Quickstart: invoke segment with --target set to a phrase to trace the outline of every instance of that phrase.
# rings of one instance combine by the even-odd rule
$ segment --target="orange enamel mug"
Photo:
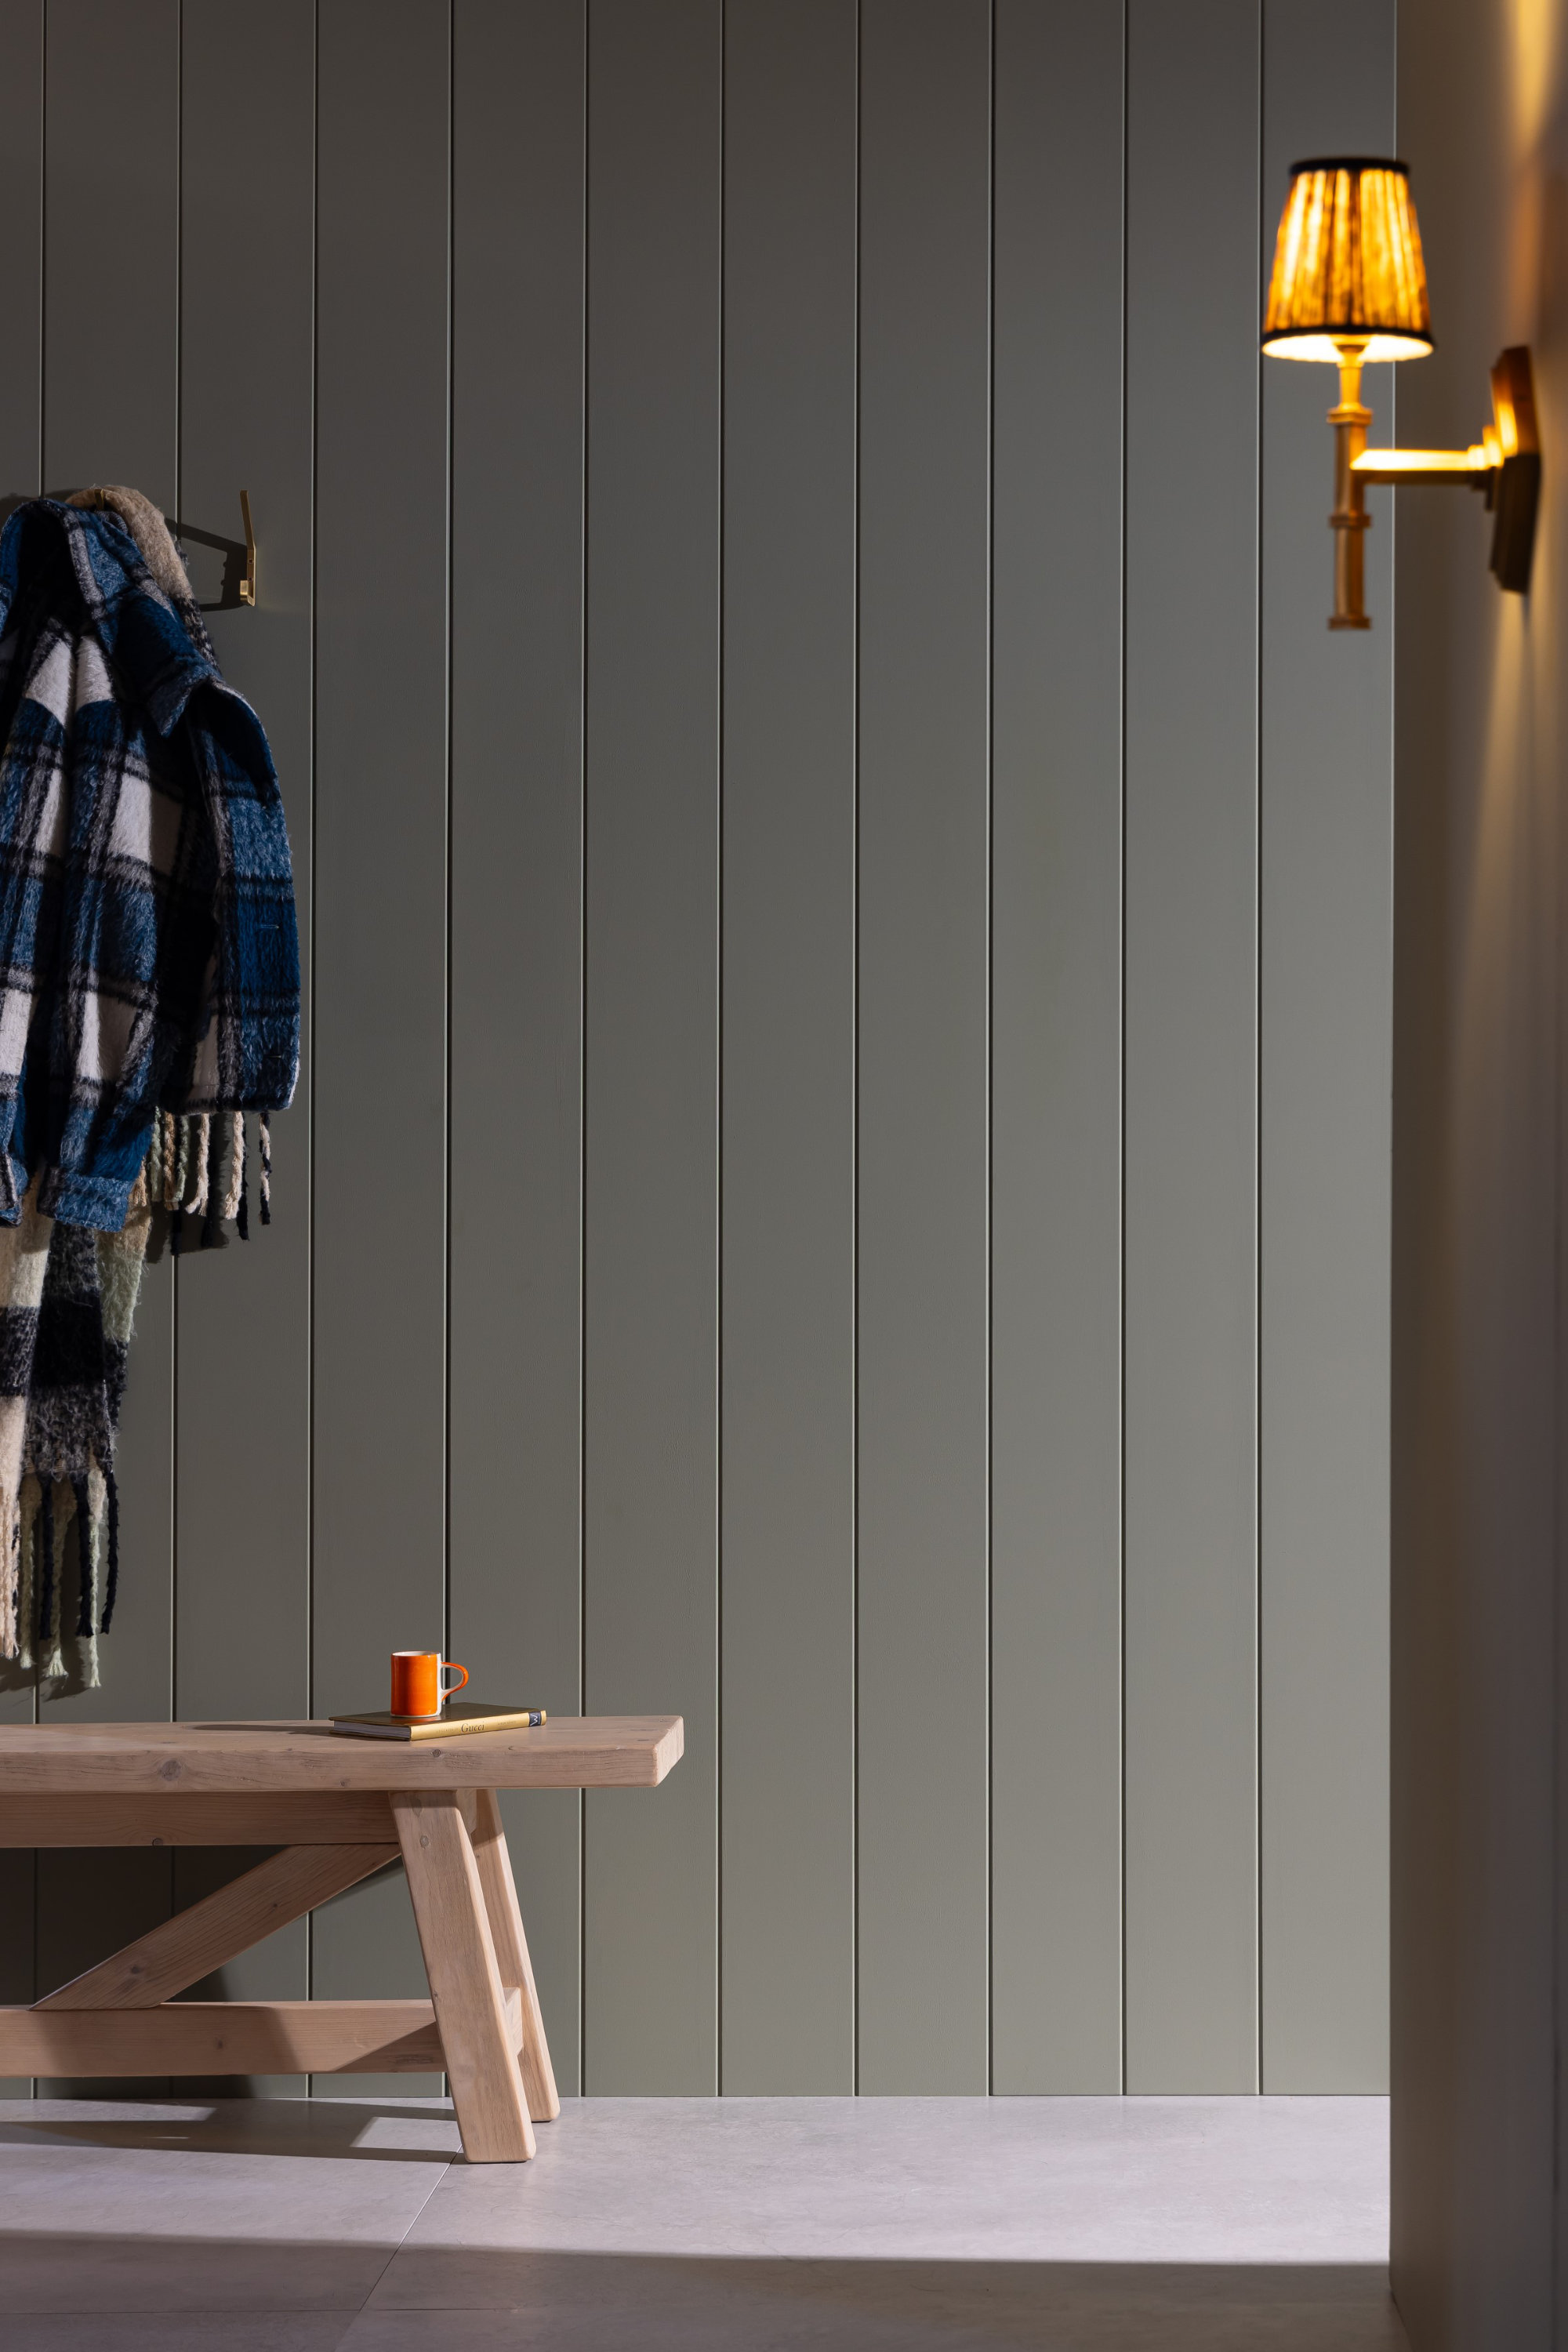
[[[432,1719],[440,1715],[446,1700],[468,1683],[468,1669],[432,1652],[402,1652],[391,1654],[391,1714],[412,1719]],[[454,1673],[461,1680],[443,1687],[442,1675]]]

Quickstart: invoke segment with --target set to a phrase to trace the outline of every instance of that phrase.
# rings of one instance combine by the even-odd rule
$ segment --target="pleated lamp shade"
[[[1262,340],[1265,353],[1299,360],[1337,362],[1342,341],[1365,345],[1360,355],[1365,364],[1424,355],[1432,350],[1429,305],[1418,227],[1409,192],[1407,168],[1401,163],[1359,156],[1308,160],[1295,164],[1277,241]]]

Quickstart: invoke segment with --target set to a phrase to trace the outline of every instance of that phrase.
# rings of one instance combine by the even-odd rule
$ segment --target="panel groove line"
[[[594,1711],[668,1707],[686,1717],[686,1759],[657,1801],[595,1791],[585,1801],[586,2089],[595,2093],[709,2094],[717,2084],[718,993],[722,14],[720,0],[596,0],[590,15],[588,408],[592,457],[588,587],[584,1644],[587,1706]]]
[[[1128,22],[1128,604],[1126,624],[1126,1937],[1127,2088],[1142,2092],[1255,2091],[1257,2084],[1257,487],[1259,16],[1258,0],[1132,0]],[[1218,499],[1205,469],[1191,465],[1189,419],[1173,384],[1202,381],[1206,446],[1226,452],[1232,483]]]
[[[862,11],[859,571],[858,1796],[860,2086],[865,2092],[983,2092],[986,2087],[987,1074],[991,18],[987,0],[867,0]],[[928,1769],[931,1723],[943,1722],[942,1769]]]
[[[318,499],[320,466],[321,0],[312,0],[311,104],[312,181],[311,265],[312,314],[310,474],[311,520],[309,559],[310,630],[309,752],[312,781],[310,819],[310,852],[312,886],[308,913],[305,950],[313,982],[317,957],[316,875],[318,861],[318,816],[315,782],[319,768],[320,637],[320,522]],[[311,1224],[306,1267],[308,1321],[306,1340],[309,1412],[306,1432],[307,1526],[305,1666],[308,1714],[316,1715],[316,1454],[314,1405],[318,1387],[314,1218],[317,1187],[316,992],[313,984],[302,1005],[302,1040],[309,1129],[306,1140]],[[305,1921],[306,1995],[316,1998],[314,1916]]]
[[[578,624],[582,641],[577,719],[582,762],[578,845],[579,882],[577,906],[580,948],[577,1012],[579,1042],[577,1211],[579,1240],[577,1261],[578,1436],[576,1462],[578,1530],[578,1706],[587,1711],[587,1212],[589,1039],[587,1023],[590,945],[587,858],[588,822],[587,738],[589,668],[588,609],[591,552],[589,530],[593,458],[587,388],[591,358],[591,261],[588,225],[592,125],[592,52],[585,13],[580,123],[583,142],[582,213],[579,244],[583,297],[581,349],[583,462],[578,518]],[[579,2093],[585,2091],[587,2074],[586,1960],[587,1942],[587,1811],[584,1794],[577,1803],[578,1896],[575,1923],[578,1958],[576,1985]]]
[[[583,678],[582,544],[585,12],[583,0],[538,0],[500,11],[486,0],[458,0],[455,16],[451,1050],[451,1189],[450,1636],[454,1655],[472,1663],[476,1689],[569,1716],[581,1706],[581,1527]],[[555,2071],[563,2090],[579,2089],[580,1795],[560,1791],[502,1800]],[[496,1197],[506,1186],[505,1242],[498,1246]],[[528,1540],[517,1543],[521,1496]]]
[[[1367,560],[1370,632],[1327,631],[1331,575],[1323,520],[1331,484],[1326,368],[1264,363],[1260,1105],[1261,2082],[1268,2093],[1386,2089],[1388,2056],[1388,1449],[1392,1017],[1393,492],[1373,489]],[[1305,152],[1394,151],[1394,10],[1391,0],[1267,0],[1261,268],[1267,270],[1291,162]],[[1366,374],[1374,440],[1394,441],[1394,368]],[[1353,77],[1340,69],[1350,42],[1359,61]]]
[[[177,493],[179,16],[177,0],[54,0],[46,16],[43,487],[56,492],[103,481],[132,484],[172,514]],[[172,1709],[174,1307],[172,1269],[168,1262],[147,1268],[136,1323],[116,1461],[121,1507],[121,1580],[112,1633],[103,1646],[103,1686],[90,1692],[51,1684],[39,1694],[44,1722],[128,1717],[167,1721]],[[79,1972],[166,1915],[172,1895],[168,1856],[44,1853],[38,1864],[37,1968],[42,1990]],[[112,369],[100,364],[105,348],[116,353]]]
[[[984,1302],[985,1528],[984,1681],[985,1751],[985,2090],[991,2095],[995,2086],[994,1566],[994,1301],[993,1278],[995,1217],[995,871],[996,331],[996,195],[997,0],[990,0],[988,36],[987,391],[986,443],[986,879],[985,917],[986,998]]]
[[[748,2094],[849,2092],[853,2087],[854,464],[855,463],[856,10],[854,0],[731,0],[726,13],[722,1002],[721,1780],[723,2089]]]
[[[714,1581],[714,2088],[721,2096],[725,2090],[724,1844],[724,1516],[725,1439],[724,1335],[725,1293],[725,960],[726,918],[725,869],[726,656],[728,526],[726,467],[728,371],[729,232],[727,171],[729,158],[728,79],[730,0],[719,0],[718,405],[717,534],[717,746],[715,989],[715,1219]]]
[[[862,537],[861,533],[862,349],[861,257],[864,214],[864,0],[856,0],[855,92],[855,268],[854,388],[855,394],[853,662],[854,681],[852,959],[852,1166],[853,1199],[851,1328],[852,1331],[852,1453],[853,1520],[851,1538],[852,1768],[853,1802],[851,1830],[853,1901],[851,1927],[853,1961],[852,2084],[857,2097],[862,2090],[861,2058],[860,1773],[861,1753],[860,1664],[860,1260],[861,1181],[860,1078],[861,1055],[861,628]]]
[[[446,1583],[446,1269],[449,138],[449,14],[421,0],[321,0],[319,16],[316,910],[313,1264],[313,1706],[322,1714],[380,1695],[391,1648],[437,1646],[443,1637]],[[424,1973],[405,1888],[387,1879],[348,1893],[314,1915],[311,1990],[321,1996],[395,1997],[422,1991]]]
[[[309,1005],[311,884],[311,475],[314,310],[314,0],[279,0],[274,7],[188,12],[182,33],[180,488],[181,516],[195,530],[233,540],[240,527],[237,488],[247,486],[265,543],[258,606],[207,616],[225,677],[263,713],[289,819]],[[176,1709],[182,1717],[271,1717],[309,1712],[310,1064],[305,1052],[294,1105],[273,1122],[273,1219],[242,1245],[183,1257],[176,1285]],[[304,1998],[307,1930],[303,1918],[225,1967],[207,1997]],[[254,1853],[191,1851],[175,1857],[176,1901],[183,1906],[254,1864]],[[265,176],[235,173],[227,96],[243,86],[252,133],[269,159]],[[221,586],[222,557],[193,538],[187,543],[197,595],[211,604]]]
[[[1120,468],[1121,518],[1121,589],[1118,717],[1120,769],[1119,1024],[1118,1097],[1120,1173],[1117,1198],[1119,1229],[1118,1537],[1119,1563],[1118,1727],[1119,1753],[1119,2091],[1128,2091],[1127,1913],[1127,1225],[1128,1187],[1127,1124],[1128,701],[1127,631],[1129,601],[1128,441],[1129,346],[1129,220],[1131,84],[1128,58],[1130,0],[1121,0],[1121,332]]]
[[[993,2086],[1002,2092],[1115,2092],[1121,2088],[1121,529],[1124,41],[1120,10],[1083,10],[1070,0],[998,0],[995,275],[993,994]]]

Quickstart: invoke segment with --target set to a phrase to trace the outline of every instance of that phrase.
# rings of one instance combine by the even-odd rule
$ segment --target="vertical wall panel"
[[[591,1710],[677,1708],[686,1717],[686,1760],[659,1795],[605,1791],[585,1808],[585,2087],[599,2093],[702,2093],[716,2088],[717,996],[721,16],[718,0],[595,0],[590,26],[589,229],[585,1460],[586,1702]]]
[[[1250,2090],[1256,2087],[1256,1345],[1257,359],[1259,25],[1257,0],[1131,0],[1128,99],[1127,646],[1126,710],[1126,2084],[1136,2092]]]
[[[281,0],[266,9],[187,9],[183,21],[180,516],[196,593],[209,605],[225,592],[225,555],[205,541],[240,537],[239,488],[248,488],[259,537],[258,607],[207,611],[224,675],[264,716],[289,817],[307,982],[310,929],[315,9],[311,0]],[[273,1223],[239,1247],[184,1256],[176,1269],[176,1713],[183,1717],[287,1717],[309,1713],[310,1128],[308,1069],[303,1069],[294,1106],[273,1121]],[[213,1997],[302,1998],[307,1990],[307,1926],[300,1920],[225,1968]],[[192,1902],[257,1857],[191,1851],[174,1857],[176,1901]],[[266,173],[236,172],[230,100],[244,89],[248,137],[267,158]]]
[[[303,951],[310,950],[311,815],[311,473],[313,345],[314,8],[311,0],[281,0],[266,10],[195,10],[186,21],[184,55],[181,518],[191,532],[236,541],[241,532],[237,489],[248,488],[258,530],[259,599],[256,609],[208,610],[206,618],[226,677],[263,713],[289,818]],[[252,1212],[250,1240],[221,1253],[186,1255],[178,1267],[179,1705],[183,1714],[289,1715],[308,1708],[310,1078],[304,1067],[293,1107],[273,1120],[273,1223],[263,1229]],[[243,85],[253,135],[268,158],[265,177],[235,170],[228,94]],[[193,577],[205,603],[217,594],[222,555],[187,536]]]
[[[448,19],[447,10],[417,0],[321,0],[319,26],[317,626],[314,1097],[313,1711],[380,1701],[392,1647],[437,1646],[445,1633],[445,1369]],[[392,1995],[417,1990],[423,1976],[405,1888],[396,1876],[353,1892],[317,1915],[313,1934],[313,1991]]]
[[[584,0],[537,0],[500,11],[486,0],[458,0],[454,54],[452,1166],[467,1172],[451,1195],[451,1640],[481,1693],[574,1714],[580,1702],[582,624]],[[505,1815],[557,2077],[563,2090],[580,2088],[579,1796],[564,1792],[508,1798]]]
[[[132,483],[173,515],[177,495],[175,352],[178,244],[178,11],[176,0],[53,0],[47,17],[45,486],[57,492],[100,481]],[[138,1717],[168,1718],[171,1696],[173,1282],[168,1264],[148,1268],[137,1320],[117,1468],[122,1505],[121,1596],[105,1656],[105,1687],[46,1701],[52,1720]]]
[[[859,2086],[868,2092],[978,2092],[987,2087],[987,995],[990,13],[984,0],[866,0],[861,21],[859,1181]]]
[[[1114,2092],[1121,2077],[1121,348],[1123,37],[1121,11],[1052,0],[1000,0],[996,32],[993,1333],[993,1783],[994,2078],[997,2091]]]
[[[38,490],[40,452],[43,26],[43,0],[6,0],[0,7],[0,265],[7,289],[7,364],[0,375],[0,511]],[[35,1857],[29,1852],[0,1853],[0,2001],[26,2001],[34,1998]],[[0,1723],[34,1720],[37,1696],[32,1676],[0,1661]],[[26,2095],[27,2084],[0,2077],[0,2095]]]
[[[1389,1108],[1391,1079],[1393,492],[1373,492],[1367,582],[1371,632],[1330,632],[1332,437],[1323,415],[1337,392],[1331,368],[1267,362],[1264,370],[1261,877],[1261,1726],[1262,2087],[1268,2092],[1384,2089],[1387,2076]],[[1393,0],[1267,0],[1262,257],[1267,268],[1293,160],[1307,153],[1394,152]],[[1393,368],[1370,371],[1363,386],[1379,443],[1394,440]]]
[[[177,498],[175,353],[178,267],[178,11],[175,0],[54,0],[47,15],[44,483],[53,491],[104,481],[133,484],[173,514]],[[173,1284],[168,1264],[148,1268],[136,1324],[117,1464],[121,1507],[121,1595],[104,1656],[104,1686],[86,1693],[44,1688],[45,1721],[170,1717],[172,1688]],[[53,1985],[105,1955],[167,1910],[171,1871],[167,1855],[47,1853],[39,1863],[38,1970]]]
[[[784,12],[766,0],[731,0],[726,14],[723,1044],[723,2088],[737,2093],[850,2091],[854,2082],[854,1334],[856,10],[852,0],[805,0]]]

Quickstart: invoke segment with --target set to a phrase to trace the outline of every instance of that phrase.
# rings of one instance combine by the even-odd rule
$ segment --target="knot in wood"
[[[173,1781],[181,1777],[183,1768],[178,1759],[170,1758],[159,1767],[158,1778],[165,1781]]]

